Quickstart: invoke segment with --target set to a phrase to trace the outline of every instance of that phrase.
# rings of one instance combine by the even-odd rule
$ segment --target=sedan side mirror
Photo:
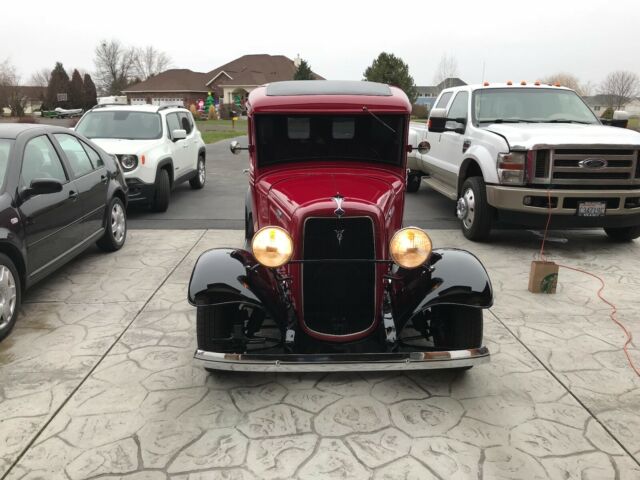
[[[41,178],[37,178],[32,180],[29,187],[25,188],[21,193],[26,198],[33,196],[47,194],[57,193],[63,190],[63,185],[61,181],[56,179]]]
[[[230,142],[230,149],[231,153],[235,155],[240,153],[241,151],[245,150],[249,150],[249,148],[247,147],[241,147],[238,141],[234,140],[235,141]]]
[[[187,135],[186,130],[182,129],[176,129],[172,131],[172,140],[175,142],[179,140],[181,140],[186,139]]]

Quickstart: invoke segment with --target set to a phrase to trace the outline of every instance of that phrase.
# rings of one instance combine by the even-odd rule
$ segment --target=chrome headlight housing
[[[520,151],[514,151],[507,153],[499,153],[497,159],[497,167],[498,179],[501,184],[523,185],[525,182],[526,162],[527,156],[526,152]]]
[[[283,228],[275,226],[267,226],[259,230],[254,236],[252,240],[252,248],[253,254],[258,262],[263,265],[270,268],[277,268],[287,263],[291,258],[293,251],[293,242],[291,237]]]
[[[432,251],[432,243],[430,237],[422,229],[414,227],[408,227],[397,231],[392,238],[389,245],[389,249],[390,255],[394,262],[403,268],[410,269],[416,268],[424,264],[430,256]]]
[[[119,161],[124,171],[126,172],[134,170],[138,165],[138,157],[135,155],[128,155],[117,155]]]

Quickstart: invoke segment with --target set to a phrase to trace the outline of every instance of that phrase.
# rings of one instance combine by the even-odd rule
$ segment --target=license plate
[[[595,217],[604,216],[606,211],[606,202],[580,202],[578,205],[578,216],[587,217]]]

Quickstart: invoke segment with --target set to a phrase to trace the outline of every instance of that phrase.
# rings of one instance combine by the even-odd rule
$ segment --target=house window
[[[602,107],[598,106],[594,106],[594,111],[600,111],[600,108]]]

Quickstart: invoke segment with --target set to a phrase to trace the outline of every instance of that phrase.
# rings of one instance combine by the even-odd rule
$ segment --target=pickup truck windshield
[[[574,91],[546,88],[500,88],[498,89],[482,89],[474,92],[473,109],[474,124],[489,123],[571,123],[598,124],[597,118]]]
[[[77,132],[91,139],[100,138],[106,138],[140,140],[147,140],[160,138],[162,134],[161,119],[160,115],[156,113],[146,112],[124,111],[120,110],[116,111],[94,111],[87,113],[76,127]]]
[[[358,115],[256,115],[257,162],[260,167],[281,163],[292,162],[331,160],[359,161],[401,165],[405,134],[404,130],[406,117],[402,115],[373,115],[365,113]]]

